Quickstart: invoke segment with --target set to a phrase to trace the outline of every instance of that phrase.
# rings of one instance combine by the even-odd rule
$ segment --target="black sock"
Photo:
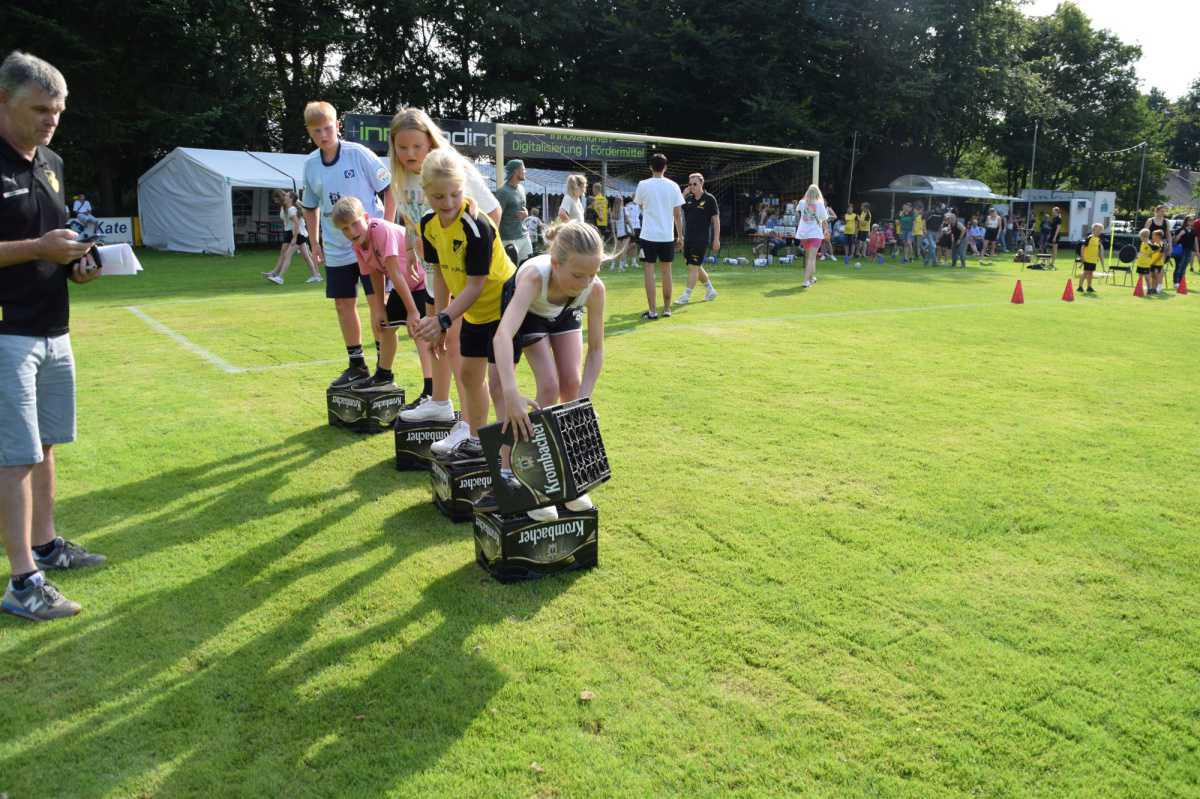
[[[389,369],[385,369],[381,367],[377,367],[375,377],[388,381],[393,380],[394,376],[393,372]]]
[[[11,578],[13,587],[18,590],[24,589],[26,586],[26,580],[38,572],[36,570],[20,574],[13,574]]]
[[[50,542],[42,545],[33,546],[32,549],[37,555],[44,557],[52,553],[56,546],[57,542],[57,538]]]
[[[425,377],[423,384],[422,394],[429,396],[432,396],[433,381],[431,377]]]
[[[361,345],[355,345],[346,347],[349,358],[350,367],[366,368],[363,353],[363,349]]]

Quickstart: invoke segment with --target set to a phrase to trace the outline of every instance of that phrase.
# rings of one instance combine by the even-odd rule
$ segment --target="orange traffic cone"
[[[1143,284],[1143,277],[1139,275],[1136,285],[1134,289],[1133,295],[1137,297],[1145,297],[1145,292]]]
[[[1177,290],[1177,294],[1182,295],[1188,294],[1187,282],[1186,281],[1186,276],[1182,276]]]
[[[1021,281],[1017,280],[1011,300],[1012,304],[1023,304],[1024,301]]]
[[[1062,297],[1063,301],[1071,302],[1075,300],[1074,294],[1073,283],[1072,279],[1068,279]]]

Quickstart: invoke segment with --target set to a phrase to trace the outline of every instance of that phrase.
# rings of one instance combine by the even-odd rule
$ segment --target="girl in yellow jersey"
[[[850,257],[856,252],[858,238],[857,234],[858,230],[858,216],[854,211],[854,207],[853,203],[848,203],[844,217],[845,251],[845,263],[849,264]]]
[[[459,370],[462,413],[469,430],[443,449],[459,459],[482,456],[477,430],[488,421],[488,375],[493,386],[499,386],[492,343],[501,315],[501,296],[505,282],[517,271],[506,253],[494,222],[465,197],[466,173],[460,155],[439,148],[426,156],[420,172],[425,199],[433,210],[423,215],[420,225],[424,261],[434,269],[434,290],[436,315],[422,319],[415,335],[434,344],[435,357],[446,353],[446,333],[457,318],[463,318],[459,340],[462,365]],[[448,375],[435,380],[434,397],[448,396]],[[500,397],[496,398],[498,416],[504,417]]]
[[[862,202],[860,208],[857,221],[858,239],[858,255],[861,257],[868,257],[869,236],[871,232],[873,222],[873,218],[869,202]]]
[[[1082,272],[1079,280],[1078,291],[1084,291],[1084,285],[1086,282],[1086,293],[1095,293],[1092,284],[1096,266],[1102,259],[1102,244],[1101,235],[1104,225],[1097,223],[1092,226],[1091,234],[1081,248]]]

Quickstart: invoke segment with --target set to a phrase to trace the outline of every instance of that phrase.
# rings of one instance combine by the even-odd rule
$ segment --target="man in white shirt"
[[[377,156],[363,145],[341,140],[335,109],[328,102],[311,102],[305,108],[306,129],[317,148],[305,161],[302,209],[309,233],[311,251],[316,262],[326,262],[326,297],[333,298],[350,365],[330,386],[345,388],[357,380],[371,377],[364,359],[357,303],[357,287],[361,283],[365,295],[373,293],[369,277],[361,276],[351,244],[332,221],[332,207],[342,196],[355,196],[360,200],[368,216],[394,219],[395,207],[392,192],[387,191],[391,181],[390,172]],[[379,349],[379,319],[372,318],[377,353]],[[386,202],[381,204],[378,194],[386,192]]]
[[[639,243],[643,263],[648,309],[641,317],[648,320],[658,319],[654,266],[658,262],[663,284],[663,317],[670,317],[672,283],[671,268],[676,247],[682,247],[683,239],[682,207],[684,200],[679,186],[664,177],[668,159],[661,153],[655,153],[650,160],[652,176],[638,183],[634,199],[641,210],[641,231]]]
[[[94,215],[92,205],[85,195],[81,193],[76,195],[72,204],[71,213],[73,224],[68,226],[73,228],[83,236],[95,236],[98,226],[98,221]]]

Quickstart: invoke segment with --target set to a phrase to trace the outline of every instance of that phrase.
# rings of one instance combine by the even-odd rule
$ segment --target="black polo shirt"
[[[0,241],[16,241],[38,238],[48,231],[65,227],[67,219],[62,159],[47,147],[39,146],[31,163],[0,137]],[[69,268],[45,259],[0,267],[0,334],[51,337],[68,333],[69,309],[67,283]]]
[[[698,200],[690,191],[685,193],[685,200],[682,209],[686,243],[701,244],[709,241],[709,232],[712,217],[717,216],[719,212],[717,201],[713,195],[707,192],[703,192]]]

